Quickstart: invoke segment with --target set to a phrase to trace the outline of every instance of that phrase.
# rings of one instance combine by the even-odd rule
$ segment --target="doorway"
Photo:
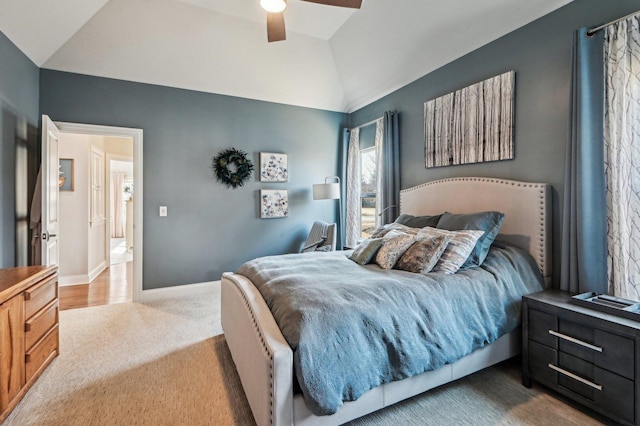
[[[61,309],[139,300],[142,288],[142,203],[133,201],[142,199],[142,130],[104,126],[57,122],[60,131],[62,148],[60,158],[64,158],[66,140],[83,138],[93,141],[85,158],[88,170],[84,170],[85,182],[87,192],[85,208],[88,204],[88,237],[100,235],[102,240],[89,241],[88,246],[94,244],[88,250],[88,279],[82,279],[71,274],[65,277],[64,254],[60,261],[60,297]],[[69,258],[69,254],[82,256],[83,252],[67,244],[74,237],[60,230],[61,245]],[[63,207],[67,194],[61,191],[60,196]],[[65,209],[61,209],[60,216],[64,222]],[[78,173],[82,164],[75,164]],[[98,255],[92,257],[92,251]]]

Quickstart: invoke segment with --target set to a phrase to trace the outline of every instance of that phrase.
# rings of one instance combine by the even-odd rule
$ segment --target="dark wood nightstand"
[[[533,380],[543,384],[585,406],[623,424],[639,424],[640,414],[640,360],[639,354],[640,334],[640,322],[597,311],[570,303],[571,293],[554,290],[549,290],[523,297],[522,308],[523,345],[522,360],[522,380],[524,386],[530,387]]]

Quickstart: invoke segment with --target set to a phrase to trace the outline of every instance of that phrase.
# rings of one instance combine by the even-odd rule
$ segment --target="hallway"
[[[90,284],[85,284],[69,286],[63,286],[59,288],[59,294],[60,310],[72,309],[86,307],[129,302],[132,300],[133,276],[133,262],[129,261],[125,263],[114,264],[107,268]]]

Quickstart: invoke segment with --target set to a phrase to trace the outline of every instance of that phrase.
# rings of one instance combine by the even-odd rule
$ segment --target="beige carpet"
[[[215,295],[182,298],[145,305],[132,303],[71,310],[60,312],[61,354],[37,382],[3,425],[252,425],[253,419],[221,331],[219,291]],[[506,363],[437,389],[356,421],[356,425],[424,425],[477,424],[541,425],[556,424],[595,425],[600,423],[537,388],[527,389],[521,386],[517,363]]]

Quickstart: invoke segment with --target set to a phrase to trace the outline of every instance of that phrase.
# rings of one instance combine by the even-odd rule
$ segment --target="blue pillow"
[[[484,261],[492,244],[499,232],[505,217],[503,213],[494,211],[469,214],[453,214],[446,211],[438,221],[437,228],[453,231],[464,230],[480,230],[485,233],[480,237],[471,253],[460,269],[480,266]]]

